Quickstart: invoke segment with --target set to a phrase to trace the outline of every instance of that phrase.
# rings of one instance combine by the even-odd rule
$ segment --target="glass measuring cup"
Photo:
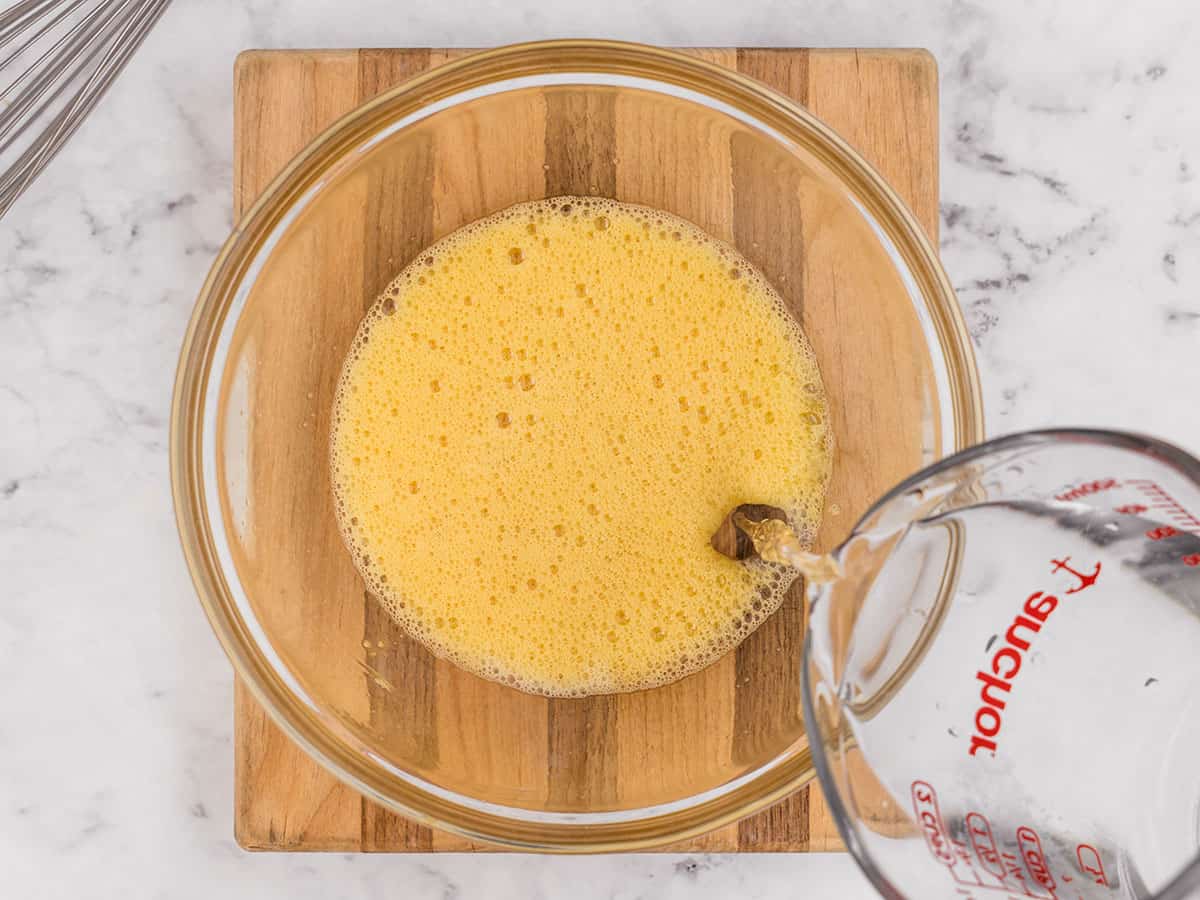
[[[871,509],[835,554],[842,577],[808,586],[811,609],[804,664],[804,714],[821,783],[844,840],[878,891],[888,898],[1179,898],[1200,896],[1200,460],[1161,442],[1127,434],[1071,430],[1028,433],[991,441],[946,459],[901,483]]]

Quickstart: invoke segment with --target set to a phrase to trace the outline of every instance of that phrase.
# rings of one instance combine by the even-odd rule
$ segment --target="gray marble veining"
[[[217,895],[302,898],[461,898],[868,897],[871,893],[846,857],[640,857],[629,859],[247,856],[232,843],[231,675],[194,598],[175,539],[165,455],[171,385],[179,345],[197,288],[231,223],[231,68],[236,51],[250,46],[477,45],[562,35],[600,35],[668,44],[928,46],[941,65],[942,251],[976,345],[992,434],[1059,423],[1145,429],[1200,452],[1200,159],[1199,20],[1190,1],[1071,0],[1038,5],[954,0],[884,5],[868,0],[726,3],[702,0],[535,3],[492,0],[406,5],[376,0],[177,0],[124,76],[49,171],[0,224],[0,685],[0,869],[4,896],[205,898]]]

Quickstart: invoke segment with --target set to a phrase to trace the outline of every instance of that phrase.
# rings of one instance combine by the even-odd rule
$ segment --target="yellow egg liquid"
[[[481,676],[545,695],[576,696],[656,687],[704,667],[732,648],[777,607],[791,578],[767,563],[738,563],[713,550],[708,540],[731,509],[743,502],[767,503],[785,509],[800,536],[810,538],[818,525],[830,471],[831,446],[825,396],[810,345],[771,287],[738,253],[683,220],[655,210],[592,198],[560,198],[519,205],[463,228],[429,248],[401,273],[367,314],[346,360],[335,402],[331,460],[339,524],[361,574],[392,616],[436,653]]]

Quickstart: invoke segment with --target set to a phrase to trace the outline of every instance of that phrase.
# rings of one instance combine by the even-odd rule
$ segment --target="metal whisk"
[[[21,0],[0,13],[0,218],[42,171],[105,93],[167,6],[169,0]]]

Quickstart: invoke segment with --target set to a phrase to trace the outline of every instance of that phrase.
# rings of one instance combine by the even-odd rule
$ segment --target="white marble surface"
[[[231,840],[231,673],[197,605],[177,546],[168,491],[166,431],[175,357],[196,290],[230,223],[231,66],[236,52],[247,47],[486,44],[548,36],[599,35],[670,44],[908,45],[930,47],[941,61],[943,252],[975,338],[992,434],[1057,423],[1143,428],[1200,452],[1200,111],[1194,92],[1200,81],[1200,17],[1192,0],[1066,0],[1051,4],[946,0],[883,5],[873,0],[726,3],[715,0],[399,3],[380,0],[177,0],[125,76],[49,172],[0,225],[0,895],[16,897],[391,897],[758,898],[871,896],[846,857],[753,857],[594,859],[246,855]]]

